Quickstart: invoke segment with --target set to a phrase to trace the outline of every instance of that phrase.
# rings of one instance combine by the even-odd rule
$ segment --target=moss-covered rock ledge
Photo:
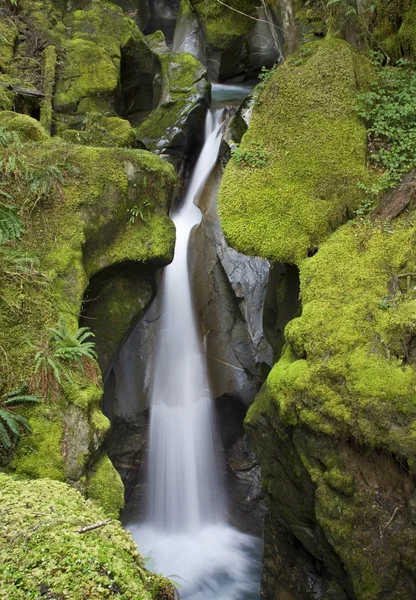
[[[11,600],[33,599],[41,597],[71,600],[118,598],[125,600],[175,600],[175,592],[171,583],[160,576],[148,572],[134,542],[118,521],[114,520],[101,527],[82,533],[80,529],[109,520],[106,514],[67,485],[48,479],[32,481],[22,481],[0,473],[1,534],[0,539],[0,597]]]
[[[38,122],[28,116],[0,113],[0,125],[4,131],[15,131],[14,124],[18,123],[18,137],[0,152],[5,165],[14,160],[17,167],[4,173],[7,189],[25,227],[21,237],[2,246],[2,263],[0,273],[0,343],[1,347],[0,370],[2,393],[33,382],[36,352],[47,344],[49,329],[63,319],[71,332],[76,331],[82,303],[89,279],[103,269],[112,268],[115,275],[127,265],[156,261],[161,264],[171,261],[174,244],[174,227],[167,214],[176,180],[172,166],[146,151],[108,148],[80,147],[47,136]],[[63,381],[57,393],[49,394],[39,406],[26,410],[34,433],[23,437],[8,468],[27,477],[47,477],[71,483],[104,506],[109,514],[118,514],[123,502],[123,490],[118,475],[100,449],[110,424],[100,411],[102,389],[99,375],[73,370],[73,382]],[[104,477],[108,480],[111,491],[103,483]]]

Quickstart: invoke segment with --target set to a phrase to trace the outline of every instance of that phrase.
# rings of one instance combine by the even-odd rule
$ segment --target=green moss
[[[343,226],[325,243],[314,257],[303,262],[300,269],[303,307],[302,316],[288,324],[285,334],[290,346],[269,375],[268,385],[279,407],[281,418],[288,423],[302,422],[315,430],[339,437],[352,437],[373,448],[382,447],[406,459],[416,453],[416,439],[413,423],[416,413],[416,374],[409,361],[409,345],[416,330],[414,288],[401,274],[416,271],[414,256],[415,236],[407,217],[398,221],[392,229],[381,225],[361,222]]]
[[[95,43],[81,39],[75,39],[67,42],[66,49],[66,61],[61,65],[54,98],[54,109],[59,112],[75,111],[81,99],[85,97],[94,98],[102,96],[110,96],[116,90],[119,79],[118,69],[114,65],[109,54]]]
[[[65,383],[63,386],[65,397],[68,401],[70,403],[85,411],[91,406],[99,405],[102,397],[102,390],[101,385],[95,384],[88,379],[85,375],[78,371],[79,372],[74,372],[73,376],[75,383]]]
[[[49,478],[64,481],[66,473],[64,457],[62,453],[62,444],[63,428],[62,419],[57,406],[50,407],[43,405],[32,410],[29,421],[33,433],[22,438],[19,447],[19,453],[13,458],[10,468],[22,475],[33,478]]]
[[[10,131],[16,131],[22,140],[27,141],[35,141],[40,142],[48,139],[48,135],[43,127],[34,119],[28,116],[9,111],[0,112],[0,127]]]
[[[110,429],[110,422],[108,418],[103,414],[99,408],[96,408],[92,410],[90,417],[90,422],[92,434],[93,436],[94,446],[98,448],[101,444]]]
[[[99,113],[87,113],[83,123],[85,128],[83,131],[71,130],[69,129],[63,132],[63,139],[70,142],[89,146],[112,147],[133,147],[136,143],[136,136],[129,122],[118,117],[108,117],[104,116]]]
[[[0,500],[2,508],[2,535],[0,539],[0,597],[16,600],[38,598],[40,588],[47,587],[49,595],[80,600],[87,598],[94,600],[109,596],[126,600],[151,600],[159,598],[156,591],[164,586],[169,595],[160,597],[174,599],[173,589],[167,580],[145,570],[144,562],[128,532],[115,519],[104,527],[82,534],[78,532],[80,528],[105,520],[107,516],[102,510],[65,484],[50,480],[28,481],[19,481],[0,473]]]
[[[85,308],[87,318],[86,322],[90,323],[95,335],[99,364],[104,374],[119,345],[130,326],[150,300],[153,294],[151,282],[142,276],[139,270],[133,268],[128,270],[96,287],[91,290],[92,301],[88,302]]]
[[[305,257],[310,249],[316,248],[359,204],[362,197],[356,183],[368,178],[366,163],[366,138],[364,125],[359,121],[354,111],[358,71],[361,86],[367,68],[357,68],[358,63],[367,64],[367,58],[358,55],[346,42],[327,38],[324,42],[317,42],[313,53],[298,67],[295,62],[282,65],[268,82],[253,111],[249,128],[239,147],[243,153],[260,144],[268,156],[267,167],[260,169],[239,165],[231,160],[226,167],[219,198],[219,213],[224,232],[230,244],[238,251],[296,264]]]
[[[0,72],[8,72],[10,64],[14,56],[15,43],[19,35],[19,33],[15,25],[11,19],[2,19],[0,22]]]
[[[90,475],[87,484],[87,497],[97,502],[109,516],[118,517],[121,510],[124,505],[124,487],[120,477],[108,457],[104,455],[99,461]]]
[[[222,5],[215,0],[190,0],[191,5],[198,14],[206,35],[208,42],[217,48],[223,50],[228,48],[239,38],[245,35],[253,28],[255,21],[249,16],[256,16],[256,3],[251,0],[230,0],[227,3],[229,7]],[[231,7],[236,10],[228,8]]]
[[[160,152],[165,148],[181,144],[180,138],[184,136],[182,129],[193,111],[205,112],[205,108],[201,101],[201,96],[209,97],[210,85],[208,81],[206,71],[202,64],[190,54],[184,53],[173,55],[164,46],[159,53],[162,72],[162,87],[164,91],[161,103],[135,131],[137,138],[150,150],[156,150]]]
[[[40,122],[43,127],[50,133],[52,125],[53,115],[52,104],[55,85],[57,58],[57,52],[55,46],[48,46],[43,53],[44,62],[43,77],[43,84],[45,97],[41,105],[41,113]]]
[[[33,259],[30,274],[17,280],[11,277],[0,275],[0,344],[2,348],[0,363],[0,379],[15,388],[31,379],[34,370],[36,347],[46,340],[48,327],[55,327],[60,316],[66,317],[68,322],[77,322],[84,293],[88,283],[87,265],[103,262],[108,266],[131,259],[171,259],[174,242],[174,227],[166,216],[175,180],[173,168],[161,159],[145,151],[80,147],[65,143],[56,137],[40,143],[28,143],[18,151],[24,154],[25,160],[38,174],[56,165],[65,181],[63,185],[53,179],[51,192],[35,200],[29,195],[23,178],[8,178],[8,189],[25,222],[27,232],[20,239],[10,243],[7,249]],[[76,453],[69,442],[61,444],[63,421],[67,418],[73,428],[82,430],[86,452],[96,450],[102,442],[108,423],[103,423],[96,429],[89,417],[101,398],[101,388],[77,374],[76,385],[60,390],[58,403],[41,407],[30,418],[34,432],[22,440],[10,468],[33,477],[43,475],[64,480],[67,476],[67,462],[71,461],[71,474],[75,472]],[[148,201],[144,210],[147,220],[129,224],[129,208],[142,202],[145,197]],[[72,478],[76,480],[81,474],[78,469]],[[9,122],[18,122],[19,115]],[[127,239],[131,232],[132,242]]]

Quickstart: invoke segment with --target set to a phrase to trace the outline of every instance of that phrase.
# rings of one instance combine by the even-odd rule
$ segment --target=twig
[[[389,520],[383,528],[384,530],[390,525],[394,518],[397,512],[400,508],[398,505],[394,510],[392,514],[392,515]]]
[[[210,355],[209,356],[209,357],[221,363],[237,370],[243,371],[244,373],[244,369],[239,367],[237,367],[219,359]]]
[[[215,0],[219,3],[229,9],[246,17],[259,22],[265,23],[281,31],[283,31],[282,29],[273,23],[271,23],[267,20],[261,19],[247,14],[227,4],[221,0]]]
[[[109,520],[99,522],[95,524],[84,527],[78,530],[78,533],[83,533],[100,528],[105,526],[112,522],[112,519],[107,519]]]

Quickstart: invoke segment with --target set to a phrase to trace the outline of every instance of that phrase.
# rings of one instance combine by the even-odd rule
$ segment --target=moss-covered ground
[[[0,596],[9,600],[34,599],[42,596],[73,600],[116,598],[127,600],[138,600],[171,599],[175,598],[173,588],[167,580],[146,571],[145,564],[128,532],[124,530],[119,522],[114,520],[102,527],[83,533],[78,533],[82,528],[108,520],[108,515],[67,485],[50,479],[30,481],[18,480],[0,473],[0,495],[2,531],[0,538]]]

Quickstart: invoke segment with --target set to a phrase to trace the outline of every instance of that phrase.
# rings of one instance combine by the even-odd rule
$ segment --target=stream
[[[224,112],[222,108],[215,108],[207,113],[203,146],[192,175],[183,202],[170,211],[176,228],[176,242],[174,260],[165,270],[160,288],[162,308],[162,323],[154,361],[149,440],[147,501],[147,515],[144,523],[132,523],[128,525],[141,553],[149,559],[149,568],[162,573],[176,582],[182,598],[191,600],[258,600],[261,570],[262,539],[239,532],[228,524],[224,487],[219,474],[221,470],[216,450],[216,435],[212,401],[203,354],[194,312],[188,269],[188,243],[191,230],[201,222],[201,213],[195,204],[217,160],[222,134]],[[216,85],[213,89],[215,106],[241,101],[251,90],[247,87]]]

